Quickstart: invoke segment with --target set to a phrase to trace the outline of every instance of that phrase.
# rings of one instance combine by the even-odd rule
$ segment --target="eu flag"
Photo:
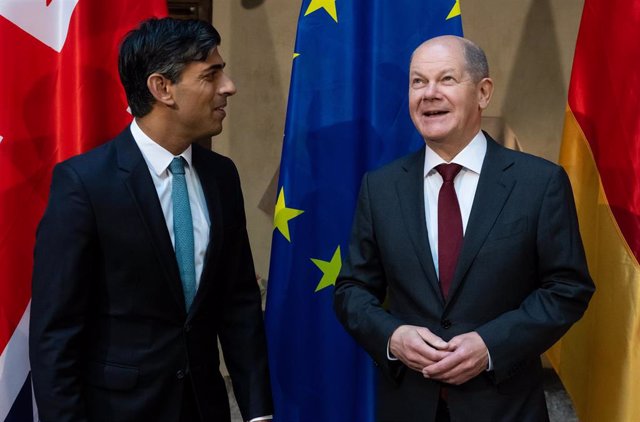
[[[266,321],[276,422],[366,422],[374,420],[375,373],[371,359],[356,344],[337,321],[332,308],[333,286],[342,264],[341,254],[346,248],[361,178],[364,173],[419,148],[423,143],[408,115],[408,68],[412,51],[426,39],[445,34],[463,34],[458,0],[303,0],[298,23],[274,223],[271,263],[267,300]]]

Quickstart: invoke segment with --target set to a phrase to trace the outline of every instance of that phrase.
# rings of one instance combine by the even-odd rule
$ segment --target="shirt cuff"
[[[267,416],[263,416],[251,419],[249,422],[256,422],[261,421],[272,420],[273,416],[274,415],[269,415]]]
[[[390,338],[387,343],[387,359],[391,361],[398,361],[398,358],[397,358],[391,354],[390,349]]]
[[[487,349],[488,362],[486,371],[488,372],[493,370],[493,364],[491,356],[489,350]]]

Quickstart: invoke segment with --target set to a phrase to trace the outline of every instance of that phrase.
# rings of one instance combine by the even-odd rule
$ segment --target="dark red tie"
[[[457,164],[442,164],[435,167],[443,179],[443,183],[440,189],[438,199],[438,255],[439,277],[442,293],[446,300],[449,290],[462,244],[463,236],[462,219],[458,200],[454,187],[454,179],[463,167]]]

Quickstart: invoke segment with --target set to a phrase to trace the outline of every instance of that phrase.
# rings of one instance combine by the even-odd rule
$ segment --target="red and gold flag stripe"
[[[548,353],[573,401],[581,422],[621,422],[640,421],[640,248],[640,0],[586,0],[576,46],[560,159],[572,181],[588,261],[597,289],[584,318]]]

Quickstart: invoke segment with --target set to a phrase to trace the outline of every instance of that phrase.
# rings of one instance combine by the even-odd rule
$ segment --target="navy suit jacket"
[[[539,355],[558,340],[583,313],[594,290],[588,271],[581,241],[570,183],[562,168],[545,160],[501,147],[487,136],[488,145],[464,239],[448,298],[443,300],[428,241],[424,204],[424,149],[365,175],[362,184],[347,259],[336,284],[334,304],[339,320],[373,358],[384,374],[379,381],[378,420],[393,422],[434,421],[441,384],[386,358],[387,342],[395,329],[404,324],[424,326],[445,340],[475,330],[483,338],[492,358],[494,370],[480,374],[462,385],[448,387],[448,399],[452,420],[482,422],[547,421]]]
[[[210,239],[199,287],[191,309],[186,311],[176,259],[158,197],[146,164],[128,128],[112,141],[94,150],[55,166],[48,206],[38,229],[36,241],[30,328],[30,356],[35,394],[41,421],[178,421],[185,382],[191,382],[203,421],[229,421],[229,406],[224,380],[219,371],[218,337],[221,344],[238,403],[245,419],[272,413],[261,305],[246,230],[242,195],[237,170],[229,159],[193,144],[193,164],[200,178],[211,222]]]

